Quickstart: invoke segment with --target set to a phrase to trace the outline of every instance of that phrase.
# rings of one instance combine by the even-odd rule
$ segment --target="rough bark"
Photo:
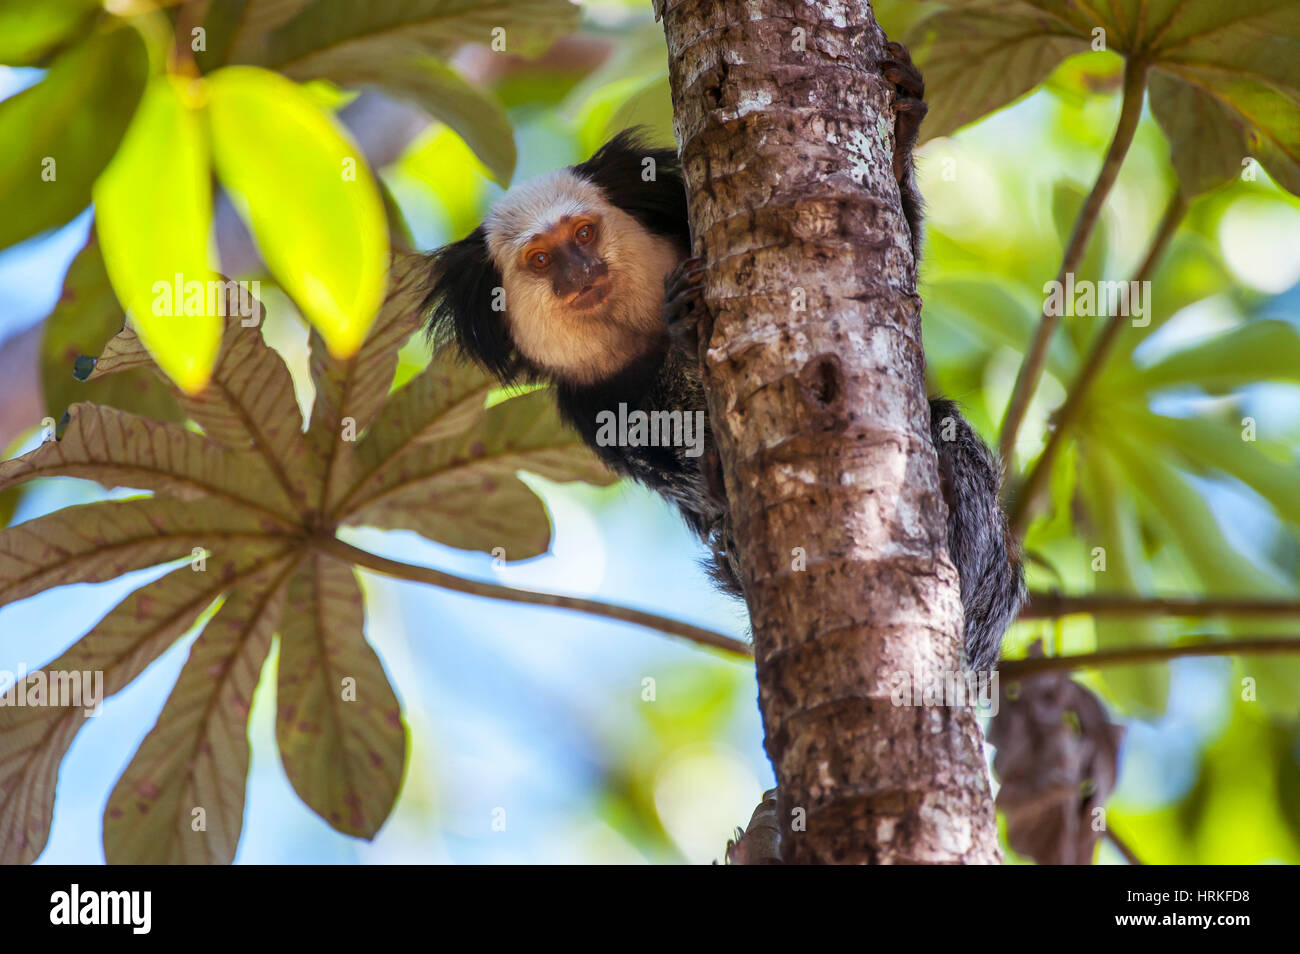
[[[814,3],[726,0],[654,0],[667,36],[676,127],[688,186],[695,252],[708,262],[705,301],[713,321],[704,352],[710,407],[733,511],[751,618],[767,750],[778,779],[785,863],[991,863],[999,858],[978,720],[969,708],[894,706],[890,696],[899,674],[960,670],[962,617],[957,575],[946,554],[944,510],[928,428],[920,323],[909,237],[892,168],[893,90],[877,69],[884,39],[867,0]]]

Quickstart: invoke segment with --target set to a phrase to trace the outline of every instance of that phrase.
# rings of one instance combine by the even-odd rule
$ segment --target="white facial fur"
[[[673,242],[648,232],[635,219],[610,203],[598,187],[564,168],[514,188],[496,205],[484,223],[489,250],[503,277],[507,319],[515,345],[523,355],[559,379],[584,385],[606,380],[662,340],[664,333],[662,314],[664,279],[683,256]],[[613,292],[602,306],[586,312],[569,309],[554,295],[549,277],[525,269],[520,258],[533,237],[554,227],[564,216],[590,215],[600,220],[593,249],[607,264]]]

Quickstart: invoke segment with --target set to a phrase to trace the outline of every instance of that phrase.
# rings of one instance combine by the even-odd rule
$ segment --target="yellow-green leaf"
[[[208,146],[200,115],[188,102],[192,92],[181,78],[161,77],[152,82],[117,155],[97,183],[94,191],[98,232],[107,273],[140,336],[162,370],[188,393],[203,388],[213,367],[221,337],[221,322],[208,292],[215,280],[207,253],[212,212]]]
[[[125,315],[111,287],[94,232],[68,268],[58,303],[44,321],[41,360],[41,377],[47,413],[57,421],[71,404],[84,400],[166,421],[181,422],[185,415],[165,382],[154,371],[152,360],[144,360],[143,367],[97,383],[85,382],[87,365],[125,325]]]
[[[320,331],[332,354],[342,359],[353,355],[360,346],[383,301],[388,255],[387,227],[382,198],[360,151],[338,124],[292,82],[270,71],[247,67],[219,69],[208,81],[208,111],[216,169],[255,237],[264,260],[313,325]]]

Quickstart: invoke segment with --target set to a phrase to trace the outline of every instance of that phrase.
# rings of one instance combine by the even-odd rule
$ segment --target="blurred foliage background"
[[[338,835],[295,798],[277,761],[271,680],[263,679],[251,720],[253,755],[240,862],[707,862],[774,782],[764,756],[752,666],[610,622],[445,593],[367,575],[368,633],[405,707],[411,730],[411,761],[395,813],[372,844]],[[1031,589],[1083,593],[1298,597],[1300,445],[1300,202],[1261,173],[1197,197],[1153,276],[1151,324],[1125,330],[1051,476],[1051,505],[1031,524],[1026,541]],[[1024,99],[919,151],[917,175],[929,209],[920,289],[931,386],[955,399],[991,443],[1074,219],[1116,125],[1123,60],[1111,52],[1072,56]],[[1288,657],[1190,659],[1080,674],[1126,731],[1108,824],[1147,863],[1300,862],[1300,664]],[[673,141],[663,35],[645,2],[584,3],[580,29],[531,59],[450,43],[451,67],[498,103],[514,134],[513,182],[583,159],[615,131],[637,123]],[[559,486],[529,477],[548,503],[556,530],[551,555],[507,567],[403,533],[355,532],[349,540],[395,558],[532,588],[596,596],[743,635],[743,609],[714,593],[693,561],[698,548],[665,505],[639,488]],[[40,442],[40,421],[77,399],[148,408],[150,385],[138,382],[127,394],[91,395],[69,375],[69,355],[94,352],[121,320],[101,264],[78,259],[91,223],[85,211],[67,225],[0,251],[0,387],[9,457]],[[387,202],[393,243],[428,249],[464,235],[502,193],[511,161],[462,127],[433,121],[410,99],[318,80],[308,88],[367,152]],[[64,765],[46,862],[102,861],[99,833],[106,795],[159,711],[188,648],[183,640],[81,733]],[[1140,264],[1176,182],[1165,135],[1146,113],[1079,277],[1126,281]],[[58,654],[147,574],[46,594],[0,609],[0,669],[34,668]],[[1100,621],[1081,616],[1017,624],[1004,647],[1014,657],[1041,638],[1053,654],[1175,641],[1188,634],[1286,634],[1287,620],[1212,623],[1157,617]],[[217,198],[213,241],[223,273],[261,280],[268,339],[290,363],[300,404],[310,408],[306,321],[266,267],[227,198]],[[1011,463],[1023,471],[1041,450],[1050,412],[1060,404],[1102,322],[1094,317],[1064,320]],[[106,495],[91,484],[58,478],[0,497],[0,514],[13,523]],[[933,5],[881,0],[876,13],[891,38],[901,36]],[[34,85],[44,69],[0,66],[0,97]],[[423,340],[404,350],[399,386],[428,361]],[[1257,441],[1242,442],[1241,420],[1257,421]],[[1106,570],[1095,570],[1095,547],[1106,549]],[[1107,841],[1098,860],[1122,860]]]

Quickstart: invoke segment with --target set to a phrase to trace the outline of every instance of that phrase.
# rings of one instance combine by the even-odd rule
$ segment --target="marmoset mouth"
[[[608,298],[612,288],[612,283],[606,279],[598,282],[585,285],[579,292],[569,299],[568,306],[580,310],[589,310],[600,305]]]

